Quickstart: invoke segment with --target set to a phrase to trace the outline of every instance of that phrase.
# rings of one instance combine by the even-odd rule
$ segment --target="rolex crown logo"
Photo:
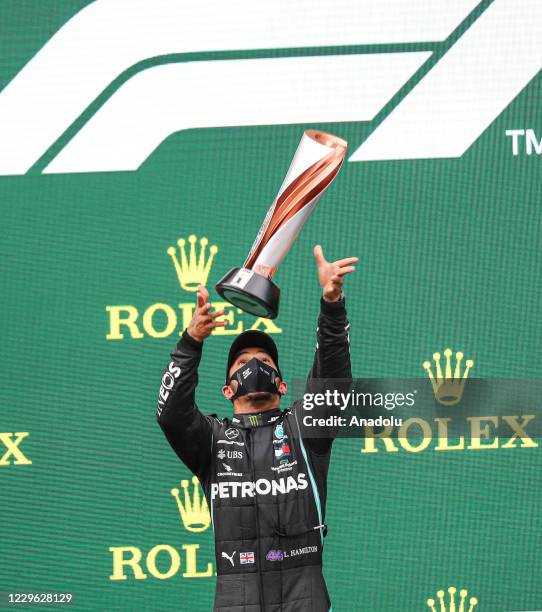
[[[452,375],[452,361],[451,359],[453,352],[450,348],[446,348],[443,353],[445,358],[444,375],[443,374],[441,363],[441,354],[437,352],[433,354],[433,358],[435,365],[436,373],[433,373],[432,367],[430,361],[425,361],[423,365],[431,381],[435,397],[440,404],[447,405],[453,405],[459,402],[463,394],[464,386],[470,370],[475,363],[469,359],[465,361],[465,367],[462,374],[461,367],[464,356],[463,352],[456,352],[455,357],[456,361],[454,370]]]
[[[189,253],[186,252],[186,240],[180,237],[177,243],[179,248],[180,260],[176,248],[172,246],[167,249],[167,253],[171,258],[181,287],[186,290],[193,292],[197,291],[198,284],[206,284],[214,257],[219,248],[215,245],[210,246],[208,258],[206,260],[206,248],[209,242],[206,237],[202,237],[199,241],[200,246],[199,257],[196,253],[196,247],[197,237],[193,235],[188,236],[189,249]]]
[[[444,590],[437,591],[436,595],[439,601],[439,610],[435,606],[435,600],[431,598],[427,600],[427,604],[431,611],[432,612],[472,612],[478,603],[478,601],[475,597],[471,597],[468,602],[466,600],[468,592],[466,589],[462,589],[459,593],[460,599],[457,605],[455,595],[458,590],[454,587],[448,587],[449,601],[448,607],[445,601],[445,595]]]
[[[179,489],[175,487],[170,490],[173,497],[175,497],[180,515],[185,528],[191,532],[197,533],[205,531],[210,525],[211,520],[206,499],[204,496],[200,497],[199,481],[197,477],[193,475],[192,479],[193,489],[192,498],[190,497],[188,480],[181,480],[181,486],[184,491],[184,504],[181,500]]]

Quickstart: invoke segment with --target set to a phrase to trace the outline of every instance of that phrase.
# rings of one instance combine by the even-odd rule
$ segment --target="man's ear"
[[[281,380],[278,386],[278,390],[281,396],[285,395],[287,391],[288,386],[287,383],[282,380]]]
[[[222,391],[224,396],[227,400],[231,400],[234,394],[234,392],[229,385],[225,385],[222,387]]]

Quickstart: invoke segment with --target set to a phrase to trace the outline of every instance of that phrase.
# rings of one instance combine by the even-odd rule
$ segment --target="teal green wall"
[[[185,528],[170,490],[190,475],[168,446],[153,416],[161,374],[184,323],[180,320],[173,334],[157,339],[142,329],[141,317],[152,304],[163,303],[180,313],[178,304],[194,303],[194,294],[181,289],[166,249],[180,237],[205,236],[219,248],[207,283],[210,290],[226,270],[242,263],[268,207],[277,192],[304,128],[323,128],[359,145],[373,125],[355,122],[263,127],[195,129],[171,135],[136,172],[43,175],[39,165],[24,176],[0,176],[2,227],[0,242],[1,433],[29,432],[19,447],[31,464],[17,464],[11,456],[0,467],[1,564],[0,589],[73,591],[77,610],[210,610],[215,577],[194,577],[186,554],[195,554],[199,573],[213,563],[212,529],[193,534]],[[542,156],[513,156],[505,129],[528,126],[542,136],[542,80],[539,74],[461,158],[345,164],[275,277],[283,294],[276,332],[283,374],[291,379],[305,375],[312,358],[319,293],[311,246],[321,242],[329,259],[357,255],[361,262],[346,283],[354,375],[361,377],[424,377],[423,362],[449,345],[475,361],[472,377],[538,378],[542,375],[540,298]],[[325,573],[335,610],[408,611],[428,609],[425,601],[441,588],[465,588],[480,601],[477,609],[491,612],[541,609],[539,448],[521,448],[437,453],[433,450],[362,453],[362,441],[351,439],[335,443],[329,481]],[[86,3],[56,0],[47,4],[2,0],[0,18],[0,86],[4,87],[64,22]],[[206,340],[197,398],[201,410],[225,416],[231,409],[219,392],[231,334]],[[137,309],[142,338],[110,339],[110,307],[129,306]],[[151,574],[144,559],[159,544],[175,548],[182,559],[179,571],[165,580]],[[112,548],[133,547],[141,552],[142,580],[127,566],[124,580],[116,580]],[[236,314],[231,330],[253,326],[255,317]],[[158,572],[169,568],[167,553],[158,555]],[[154,322],[160,330],[166,321],[158,314]]]

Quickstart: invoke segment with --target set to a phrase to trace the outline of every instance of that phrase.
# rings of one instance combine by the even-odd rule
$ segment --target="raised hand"
[[[338,260],[334,262],[329,262],[325,259],[321,245],[316,245],[313,251],[314,257],[317,265],[318,277],[323,290],[323,296],[326,301],[333,302],[340,300],[342,296],[342,286],[344,282],[344,276],[356,270],[352,264],[358,261],[358,257],[350,257]]]
[[[201,342],[212,333],[213,328],[221,326],[225,327],[229,321],[216,321],[216,318],[224,314],[224,310],[210,312],[212,306],[209,300],[209,292],[204,286],[200,284],[197,291],[197,306],[194,312],[193,316],[187,329],[188,334],[194,339]]]

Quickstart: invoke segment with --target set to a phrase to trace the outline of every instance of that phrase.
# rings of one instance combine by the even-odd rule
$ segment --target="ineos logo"
[[[181,373],[181,368],[172,360],[168,365],[168,367],[162,378],[161,384],[159,392],[159,397],[156,411],[156,415],[160,417],[165,404],[176,381]]]

